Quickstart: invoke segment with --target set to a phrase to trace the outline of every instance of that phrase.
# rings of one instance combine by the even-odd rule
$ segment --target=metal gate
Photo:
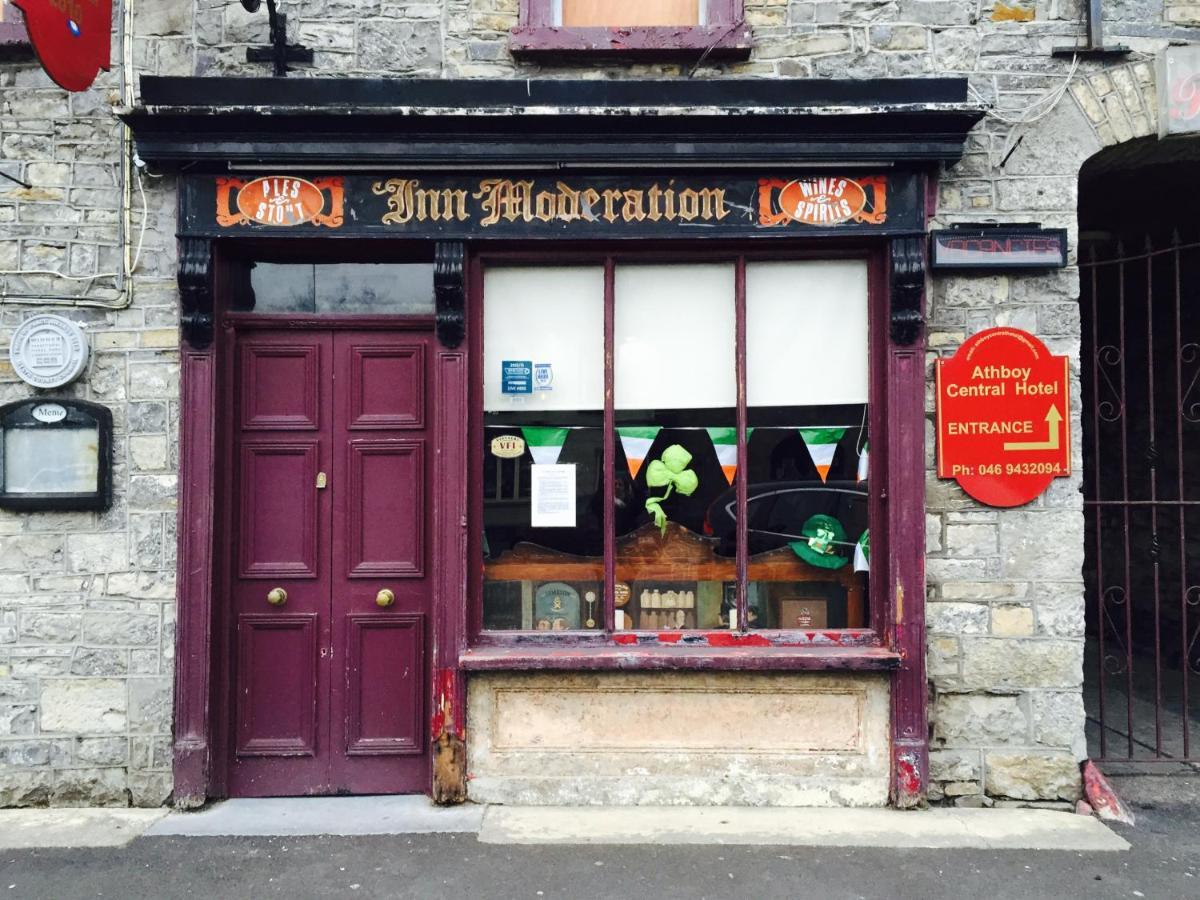
[[[1085,688],[1090,756],[1109,762],[1200,762],[1200,561],[1200,245],[1182,241],[1177,232],[1156,242],[1151,237],[1085,242],[1081,249],[1082,382],[1083,390],[1086,623]]]

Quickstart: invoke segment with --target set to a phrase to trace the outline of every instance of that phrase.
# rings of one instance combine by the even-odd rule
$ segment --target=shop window
[[[867,264],[859,259],[814,261],[647,264],[607,260],[603,266],[488,267],[483,278],[482,624],[484,631],[589,632],[865,628],[868,624],[869,582]]]
[[[430,315],[434,314],[433,263],[359,263],[309,264],[256,262],[249,270],[249,291],[241,290],[236,305],[237,309],[266,314],[347,314]]]
[[[614,55],[662,56],[682,53],[712,57],[746,57],[750,49],[750,32],[744,21],[742,0],[521,0],[521,25],[512,31],[511,48],[515,54],[555,53],[560,54],[580,53]]]

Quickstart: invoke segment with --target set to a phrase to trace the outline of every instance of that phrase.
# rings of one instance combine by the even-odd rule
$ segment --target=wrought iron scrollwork
[[[1101,419],[1108,422],[1115,422],[1121,419],[1124,414],[1124,405],[1119,392],[1108,371],[1118,367],[1123,363],[1123,354],[1120,348],[1112,344],[1099,347],[1094,353],[1098,364],[1097,369],[1110,397],[1106,398],[1099,396],[1100,384],[1094,385],[1097,392],[1097,412]]]
[[[1181,395],[1180,400],[1179,412],[1183,419],[1192,423],[1200,423],[1200,396],[1195,396],[1197,385],[1200,380],[1200,351],[1200,344],[1189,342],[1181,346],[1179,353],[1181,363],[1193,367],[1191,377]]]
[[[1105,631],[1106,637],[1105,646],[1108,647],[1108,640],[1115,641],[1116,648],[1120,653],[1106,652],[1102,661],[1105,671],[1114,675],[1124,673],[1127,667],[1127,650],[1124,631],[1114,620],[1111,608],[1122,609],[1129,600],[1125,588],[1116,584],[1105,589],[1102,594],[1102,605],[1103,619],[1101,626]]]

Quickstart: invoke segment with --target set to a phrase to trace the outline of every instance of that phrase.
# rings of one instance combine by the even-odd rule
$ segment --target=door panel
[[[239,501],[239,573],[244,578],[294,577],[313,578],[318,577],[318,526],[316,512],[319,441],[257,441],[242,444],[240,456],[241,487]]]
[[[317,682],[316,661],[318,656],[316,615],[249,615],[240,616],[238,639],[238,665],[244,676],[239,705],[237,752],[240,756],[295,755],[313,756],[316,751]]]
[[[424,346],[410,341],[400,342],[393,338],[386,338],[378,343],[359,344],[349,349],[347,361],[350,380],[348,428],[354,430],[381,428],[424,428],[424,379],[425,359]],[[408,386],[406,390],[395,390],[398,385]]]
[[[239,363],[241,406],[241,426],[245,429],[319,430],[319,389],[321,348],[285,336],[285,341],[266,343],[258,342],[242,345]]]
[[[423,509],[424,459],[423,444],[418,441],[383,438],[359,439],[349,441],[349,493],[347,499],[348,577],[419,577],[423,575],[424,537]]]
[[[339,330],[297,332],[254,330],[238,336],[233,358],[237,408],[232,414],[235,470],[230,479],[234,561],[230,594],[233,612],[233,722],[229,789],[233,796],[425,792],[430,782],[426,708],[430,590],[426,557],[431,520],[426,501],[430,337],[428,333]]]
[[[425,687],[421,661],[424,656],[424,617],[420,615],[368,615],[347,616],[348,632],[347,652],[348,712],[346,722],[346,751],[348,755],[410,755],[424,753],[421,710]]]

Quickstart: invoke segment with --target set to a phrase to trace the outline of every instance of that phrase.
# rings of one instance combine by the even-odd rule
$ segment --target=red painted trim
[[[177,806],[199,806],[208,796],[211,759],[209,715],[213,565],[213,515],[216,412],[216,362],[214,345],[202,350],[181,349],[180,502],[178,517],[178,570],[174,740],[174,795]]]
[[[475,647],[510,647],[561,648],[589,652],[619,645],[636,645],[652,648],[665,644],[702,647],[724,645],[731,631],[650,632],[640,631],[625,631],[608,634],[592,632],[573,632],[554,634],[536,631],[507,631],[503,632],[483,632],[471,645]],[[875,632],[866,629],[809,631],[757,630],[751,632],[756,646],[795,648],[807,647],[822,648],[846,648],[885,647],[884,643]]]
[[[886,588],[889,596],[888,644],[901,656],[901,664],[892,681],[892,803],[900,809],[924,804],[928,779],[928,724],[926,704],[924,594],[924,442],[925,340],[923,332],[917,342],[907,347],[888,345],[887,364],[888,417],[887,430],[888,497],[885,503],[887,554]],[[878,553],[872,539],[873,558]]]
[[[522,648],[476,647],[465,652],[459,659],[460,666],[466,671],[557,671],[697,669],[704,670],[771,671],[891,671],[899,664],[899,655],[884,648],[841,649],[785,648],[766,648],[740,645],[715,649],[686,646],[663,646],[656,649],[646,649],[640,646],[618,647],[583,651],[558,648]],[[757,635],[722,634],[730,643],[747,644]]]
[[[694,57],[707,53],[709,58],[747,58],[753,46],[752,30],[744,23],[744,0],[707,0],[707,25],[638,27],[564,27],[555,25],[552,12],[553,0],[522,0],[519,26],[510,31],[510,50],[515,55],[615,55],[651,58],[678,56]]]

